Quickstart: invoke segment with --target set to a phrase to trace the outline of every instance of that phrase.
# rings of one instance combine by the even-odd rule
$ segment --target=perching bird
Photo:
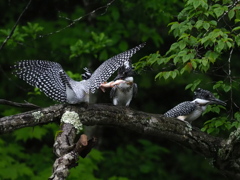
[[[111,75],[120,67],[127,61],[139,50],[144,47],[145,43],[143,43],[129,50],[112,57],[101,64],[95,71],[91,76],[91,74],[84,77],[82,81],[76,81],[70,78],[64,71],[60,64],[54,62],[42,60],[25,60],[17,62],[13,67],[15,69],[14,74],[25,81],[29,84],[38,88],[45,93],[45,94],[52,99],[63,103],[76,104],[84,102],[89,102],[89,96],[90,92],[93,93],[100,87],[102,83],[106,82]]]
[[[113,100],[113,105],[122,106],[129,106],[133,96],[135,96],[137,93],[137,84],[132,81],[134,81],[133,77],[134,73],[133,68],[130,61],[124,63],[124,66],[123,66],[119,68],[117,77],[114,80],[115,82],[120,79],[123,80],[122,82],[116,85],[114,85],[110,92],[110,96]]]
[[[174,117],[180,120],[190,122],[190,123],[195,120],[205,111],[208,104],[217,104],[225,106],[227,104],[226,103],[214,97],[214,95],[209,91],[198,88],[194,93],[194,100],[192,101],[186,101],[179,104],[165,113],[164,116],[169,117]]]

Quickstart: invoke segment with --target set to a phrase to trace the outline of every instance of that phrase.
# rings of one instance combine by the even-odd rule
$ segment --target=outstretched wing
[[[130,59],[135,53],[143,47],[144,47],[145,43],[143,43],[129,50],[119,54],[109,59],[101,64],[95,71],[92,75],[89,80],[89,88],[92,93],[94,93],[95,92],[98,87],[99,89],[100,84],[107,81],[112,74],[120,67],[124,65],[124,63]]]
[[[49,97],[54,100],[61,102],[66,102],[66,86],[67,84],[70,89],[72,89],[70,84],[69,83],[70,77],[65,73],[60,64],[54,62],[42,60],[25,60],[17,62],[13,67],[14,69],[14,74],[25,81],[29,84],[38,88],[43,92]]]
[[[191,101],[186,101],[184,102],[183,102],[179,104],[165,113],[164,116],[169,117],[175,117],[188,115],[192,113],[195,109],[196,108],[196,104],[195,103],[191,103]]]

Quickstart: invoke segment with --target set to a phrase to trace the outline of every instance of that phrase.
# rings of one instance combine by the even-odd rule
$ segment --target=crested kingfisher
[[[165,113],[164,116],[167,117],[173,117],[183,121],[186,121],[190,123],[198,118],[206,109],[207,105],[212,104],[217,104],[225,106],[227,104],[226,103],[214,97],[214,96],[210,91],[199,88],[194,92],[194,96],[193,101],[186,101],[179,104]]]
[[[130,59],[129,61],[124,63],[124,66],[123,66],[119,68],[117,77],[114,80],[114,82],[122,81],[119,83],[113,86],[110,92],[110,98],[112,98],[113,104],[113,105],[120,106],[129,106],[130,103],[132,99],[137,93],[138,88],[136,83],[134,83],[134,79],[133,77],[134,73],[132,65]]]
[[[132,56],[138,51],[145,46],[145,42],[131,49],[114,56],[101,64],[92,74],[87,70],[85,69],[86,72],[83,75],[83,81],[76,81],[70,78],[65,72],[62,67],[59,63],[50,61],[42,60],[25,60],[17,62],[13,67],[14,69],[14,74],[25,81],[29,84],[38,88],[45,93],[45,95],[49,97],[54,100],[64,103],[75,104],[79,104],[83,102],[89,103],[89,97],[90,93],[94,93],[99,88],[105,88],[101,85],[107,81],[112,74],[129,61]]]

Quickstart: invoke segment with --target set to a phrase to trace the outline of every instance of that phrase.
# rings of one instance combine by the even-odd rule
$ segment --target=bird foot
[[[192,130],[192,125],[187,121],[183,121],[190,130]]]

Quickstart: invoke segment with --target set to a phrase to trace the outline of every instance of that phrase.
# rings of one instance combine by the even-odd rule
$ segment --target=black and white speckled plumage
[[[186,121],[191,122],[195,120],[201,115],[203,111],[205,111],[207,105],[210,104],[217,104],[226,105],[226,103],[214,97],[214,95],[209,91],[198,88],[194,93],[194,100],[192,101],[186,101],[179,104],[165,113],[164,116],[169,117],[173,117],[182,120]]]
[[[89,79],[90,78],[92,74],[90,70],[89,69],[85,67],[84,69],[85,71],[82,75],[82,79],[85,80]]]
[[[176,117],[190,114],[191,112],[195,110],[196,106],[197,105],[193,102],[189,101],[184,101],[186,102],[183,102],[179,104],[170,110],[165,113],[164,115],[167,117]]]
[[[12,67],[15,69],[14,74],[15,74],[20,78],[27,82],[29,84],[38,88],[42,91],[49,97],[55,100],[62,102],[66,102],[66,87],[65,83],[69,81],[69,78],[63,70],[60,64],[56,63],[56,62],[37,60],[24,60],[19,62],[15,65]],[[72,87],[68,83],[69,87],[70,89]]]
[[[101,83],[106,82],[113,73],[119,68],[123,66],[126,61],[129,61],[132,56],[139,50],[146,45],[143,43],[129,50],[119,54],[109,59],[100,65],[92,75],[90,79],[89,80],[90,91],[93,93],[94,93],[96,89],[100,86]]]
[[[66,74],[60,64],[54,62],[43,60],[25,60],[17,62],[13,67],[15,69],[14,74],[25,81],[29,84],[38,88],[42,91],[49,97],[54,100],[61,102],[66,102],[70,104],[75,104],[83,102],[89,102],[89,94],[90,90],[93,93],[99,88],[101,84],[108,80],[109,77],[120,67],[127,61],[139,50],[146,44],[143,43],[127,51],[117,55],[109,59],[101,64],[95,71],[92,75],[87,71],[84,73],[83,80],[79,82],[72,79]]]

